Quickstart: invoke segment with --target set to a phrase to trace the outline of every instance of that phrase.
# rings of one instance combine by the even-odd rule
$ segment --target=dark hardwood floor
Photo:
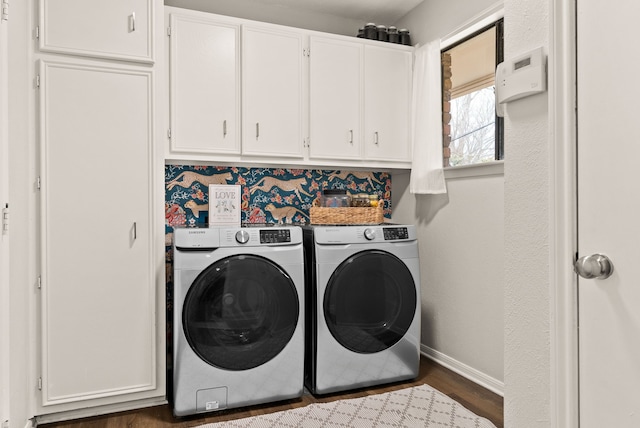
[[[159,406],[78,420],[38,425],[47,428],[164,428],[189,428],[204,424],[241,418],[299,407],[318,402],[326,402],[342,399],[354,398],[396,390],[425,383],[447,395],[475,413],[490,420],[499,428],[503,428],[503,399],[498,395],[435,363],[428,358],[422,357],[419,375],[413,381],[389,384],[318,397],[308,394],[298,399],[218,412],[178,419],[173,416],[169,405]]]

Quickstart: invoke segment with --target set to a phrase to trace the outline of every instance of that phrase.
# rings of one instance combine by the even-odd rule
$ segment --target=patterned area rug
[[[422,385],[387,393],[327,403],[318,403],[295,409],[230,421],[202,425],[198,428],[253,428],[344,427],[353,428],[357,427],[368,428],[406,427],[495,428],[495,425],[486,419],[476,415],[445,395],[427,385]]]

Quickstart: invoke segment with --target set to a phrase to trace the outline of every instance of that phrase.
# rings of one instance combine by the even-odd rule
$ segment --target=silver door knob
[[[606,256],[602,254],[592,254],[594,255],[585,256],[578,259],[574,265],[574,269],[577,274],[586,279],[607,279],[613,272],[613,265],[610,259]]]

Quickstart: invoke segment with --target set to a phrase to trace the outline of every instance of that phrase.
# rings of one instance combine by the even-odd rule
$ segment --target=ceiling
[[[383,23],[393,23],[410,11],[424,0],[259,0],[261,3],[306,11],[315,12],[370,22]]]

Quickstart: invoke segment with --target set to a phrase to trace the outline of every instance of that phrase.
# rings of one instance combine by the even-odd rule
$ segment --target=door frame
[[[10,369],[9,365],[10,353],[10,303],[9,270],[9,234],[5,232],[0,225],[0,349],[3,349],[0,353],[0,424],[10,419]],[[8,20],[2,19],[0,23],[0,94],[4,94],[0,98],[0,211],[9,203],[9,157],[8,109],[9,105],[8,94]]]
[[[552,427],[578,428],[579,424],[579,390],[577,317],[578,313],[577,288],[577,276],[573,270],[573,262],[577,249],[577,152],[576,79],[577,75],[576,60],[576,1],[551,0],[550,9],[550,36],[548,69],[549,93],[549,117],[551,133],[550,144],[550,222],[549,226],[550,264],[549,292],[550,300],[549,314],[550,318],[550,414]]]

